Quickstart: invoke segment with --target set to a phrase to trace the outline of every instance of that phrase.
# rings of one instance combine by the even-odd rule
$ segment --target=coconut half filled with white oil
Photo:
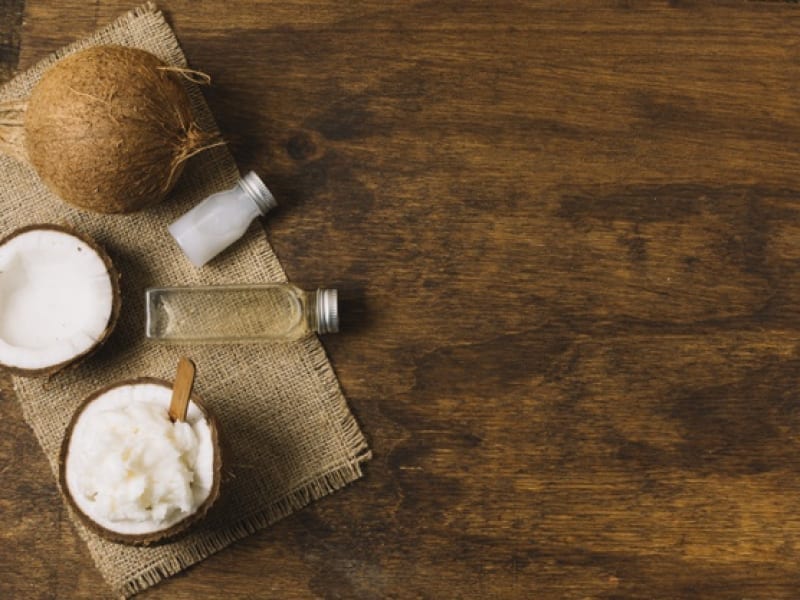
[[[60,454],[60,480],[63,493],[83,524],[106,539],[129,544],[146,545],[171,539],[185,531],[206,514],[219,495],[221,463],[217,424],[195,394],[191,396],[185,421],[171,421],[168,413],[173,387],[164,380],[142,378],[119,383],[95,392],[77,410],[67,430]]]
[[[0,365],[11,372],[28,376],[49,375],[86,356],[104,342],[114,328],[120,309],[119,276],[107,254],[91,239],[67,228],[48,224],[24,227],[15,231],[0,242]]]

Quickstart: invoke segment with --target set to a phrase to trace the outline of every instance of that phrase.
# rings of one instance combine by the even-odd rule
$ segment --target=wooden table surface
[[[792,3],[487,0],[483,2],[163,1],[192,66],[212,74],[214,84],[205,94],[242,167],[262,172],[283,205],[265,227],[291,279],[304,286],[334,285],[360,300],[339,335],[325,337],[324,344],[375,453],[363,480],[219,554],[140,597],[172,599],[209,598],[797,598],[800,593],[800,252],[800,6]],[[0,598],[96,598],[108,592],[67,518],[48,467],[10,392],[0,401]],[[6,77],[131,8],[130,1],[0,0],[0,75]]]

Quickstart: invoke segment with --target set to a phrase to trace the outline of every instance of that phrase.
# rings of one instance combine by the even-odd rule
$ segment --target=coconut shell
[[[140,546],[148,546],[168,542],[185,533],[196,523],[204,518],[219,497],[222,477],[222,455],[218,422],[206,408],[197,394],[192,393],[190,399],[201,411],[209,425],[214,452],[212,485],[208,496],[195,512],[168,528],[157,532],[138,534],[126,534],[113,531],[102,526],[80,510],[70,492],[66,480],[66,469],[72,432],[79,417],[83,411],[90,403],[110,390],[122,386],[142,384],[154,384],[163,386],[171,390],[173,386],[170,382],[156,378],[142,377],[116,383],[97,390],[84,400],[74,413],[65,433],[59,456],[59,483],[61,490],[73,512],[84,526],[105,539],[115,542]]]
[[[67,56],[46,71],[31,93],[24,116],[25,150],[29,161],[53,193],[72,205],[102,213],[128,213],[156,204],[163,200],[178,179],[186,159],[201,149],[210,146],[208,136],[202,133],[192,117],[189,99],[178,74],[155,56],[145,51],[126,47],[109,45],[89,48]]]
[[[112,287],[112,310],[106,327],[95,343],[84,352],[58,364],[39,369],[25,369],[0,363],[0,368],[13,374],[28,377],[48,377],[68,367],[75,366],[94,353],[104,344],[115,328],[121,309],[120,275],[106,251],[91,238],[68,227],[54,224],[32,224],[15,230],[0,241],[0,247],[17,236],[31,231],[48,230],[60,232],[75,237],[87,245],[100,257],[108,272]]]

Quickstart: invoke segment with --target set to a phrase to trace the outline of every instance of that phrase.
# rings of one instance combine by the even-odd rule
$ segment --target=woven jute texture
[[[138,548],[106,542],[75,523],[99,570],[115,592],[128,597],[195,563],[232,543],[362,476],[361,464],[370,457],[368,446],[344,399],[336,377],[316,336],[309,336],[299,342],[265,345],[174,346],[151,344],[144,339],[144,289],[151,286],[285,281],[285,274],[262,232],[255,225],[242,241],[200,270],[193,268],[167,233],[167,225],[207,195],[235,185],[239,174],[228,149],[218,146],[191,159],[175,191],[161,206],[131,215],[97,215],[71,208],[50,194],[29,167],[9,157],[0,156],[0,235],[32,223],[62,223],[91,236],[106,248],[122,275],[123,309],[116,329],[102,350],[77,367],[62,372],[47,380],[15,378],[14,385],[24,413],[54,470],[67,423],[80,401],[94,390],[120,380],[138,376],[152,376],[171,380],[180,355],[188,355],[198,364],[196,390],[219,419],[226,444],[222,496],[211,513],[191,534],[173,543],[150,548]],[[170,65],[186,66],[186,60],[171,29],[153,4],[146,4],[85,39],[61,50],[0,88],[0,102],[24,100],[43,72],[59,58],[89,45],[118,44],[140,48],[155,54]],[[196,118],[205,130],[216,130],[216,124],[198,88],[186,81]]]

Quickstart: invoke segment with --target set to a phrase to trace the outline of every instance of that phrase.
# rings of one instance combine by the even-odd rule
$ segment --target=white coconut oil
[[[120,533],[137,534],[163,530],[195,512],[208,496],[212,485],[214,449],[209,424],[195,403],[190,403],[186,422],[172,422],[167,413],[172,391],[165,386],[150,384],[137,384],[113,388],[92,402],[83,410],[75,424],[70,437],[66,479],[71,495],[82,512],[107,529]]]
[[[170,225],[168,229],[189,260],[197,267],[201,267],[244,235],[254,219],[265,214],[277,206],[275,199],[265,184],[253,171],[246,175],[231,189],[213,194],[201,202]]]

